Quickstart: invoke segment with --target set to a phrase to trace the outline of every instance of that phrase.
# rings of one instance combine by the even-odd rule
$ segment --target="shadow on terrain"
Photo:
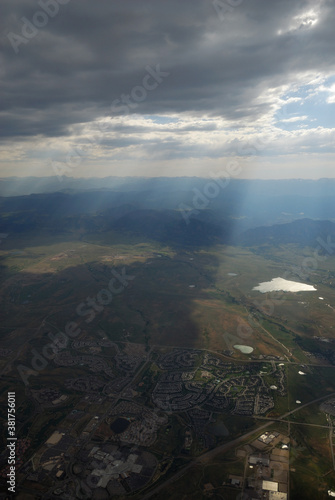
[[[0,295],[3,305],[1,316],[2,332],[2,340],[10,343],[12,330],[22,331],[19,337],[15,336],[15,342],[26,342],[27,336],[40,338],[48,332],[64,331],[65,325],[70,321],[76,322],[81,329],[91,336],[96,337],[98,331],[112,340],[143,343],[149,346],[156,344],[172,346],[197,347],[203,345],[202,334],[194,317],[194,300],[209,300],[207,290],[215,280],[219,260],[213,255],[194,253],[186,249],[175,253],[174,257],[164,256],[151,258],[143,262],[134,262],[128,265],[121,263],[115,267],[108,263],[93,261],[54,272],[43,273],[13,272],[3,267],[4,277]],[[117,271],[121,276],[126,275],[121,281],[112,274],[112,270]],[[118,290],[117,294],[107,288],[112,277],[112,290]]]

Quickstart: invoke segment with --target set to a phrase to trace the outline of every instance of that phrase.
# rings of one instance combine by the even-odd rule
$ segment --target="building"
[[[278,492],[278,483],[273,481],[263,480],[262,483],[262,489],[267,491],[274,492]]]
[[[270,464],[270,459],[267,457],[263,455],[250,455],[248,461],[250,465],[258,465],[269,466]]]
[[[287,500],[287,493],[280,492],[274,491],[270,491],[269,494],[269,500]]]
[[[270,432],[265,432],[265,433],[261,435],[258,439],[260,441],[266,444],[268,444],[272,442],[277,436],[278,438],[279,433],[278,432],[268,433]]]

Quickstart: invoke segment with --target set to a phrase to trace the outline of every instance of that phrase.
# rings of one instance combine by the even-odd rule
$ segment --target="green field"
[[[38,329],[44,319],[48,318],[49,327],[62,329],[67,321],[79,321],[88,333],[96,334],[97,321],[109,338],[119,340],[124,329],[130,332],[129,341],[161,345],[193,347],[221,350],[231,349],[235,342],[250,345],[256,355],[280,355],[292,361],[309,362],[304,350],[315,349],[316,344],[312,337],[321,334],[333,339],[332,324],[333,311],[327,305],[334,298],[335,292],[322,279],[325,269],[319,268],[313,275],[313,280],[320,289],[316,294],[303,292],[295,294],[261,294],[251,289],[258,283],[289,272],[307,252],[289,247],[286,255],[283,249],[275,251],[275,255],[258,255],[247,249],[238,249],[221,245],[192,251],[164,246],[158,243],[116,233],[98,234],[79,234],[75,233],[51,236],[33,235],[28,239],[15,237],[5,242],[1,249],[3,285],[1,294],[7,313],[2,324],[4,342],[15,329],[19,340],[25,342],[27,335],[18,335],[18,328]],[[76,308],[88,297],[94,297],[108,285],[112,270],[124,268],[135,277],[122,294],[114,296],[112,301],[89,325],[76,312]],[[326,269],[335,269],[335,259],[328,257]],[[235,351],[235,359],[244,359],[245,355]],[[324,302],[318,299],[319,292],[324,298]],[[320,350],[326,350],[322,344]]]
[[[335,482],[335,473],[333,467],[329,443],[329,433],[328,429],[322,429],[314,427],[300,426],[291,424],[291,437],[292,443],[290,461],[290,469],[291,499],[301,499],[301,491],[304,491],[305,498],[310,499],[320,498],[321,500],[328,498],[327,491],[330,488],[334,488]]]
[[[151,394],[161,372],[156,362],[159,355],[176,347],[207,350],[213,354],[218,353],[225,362],[251,361],[268,373],[263,375],[267,385],[276,385],[276,378],[269,373],[278,362],[284,363],[286,393],[281,396],[273,392],[275,407],[267,413],[268,418],[279,418],[288,411],[298,409],[284,422],[275,422],[271,428],[291,426],[292,460],[296,472],[291,472],[292,499],[296,497],[305,482],[316,498],[323,498],[325,488],[334,485],[326,417],[315,403],[300,409],[297,400],[303,405],[335,392],[335,361],[332,357],[333,321],[335,292],[327,276],[335,270],[335,257],[329,257],[309,278],[318,289],[316,293],[282,293],[262,294],[251,289],[259,283],[287,273],[287,279],[298,279],[293,272],[310,250],[290,246],[278,248],[271,253],[219,245],[194,249],[169,246],[135,236],[112,232],[94,234],[73,231],[68,234],[16,236],[3,242],[0,250],[2,287],[0,294],[4,307],[0,332],[3,348],[11,350],[0,358],[3,384],[0,400],[5,404],[7,390],[15,390],[22,434],[30,436],[32,443],[27,456],[32,455],[61,424],[70,430],[72,436],[78,438],[96,410],[82,399],[85,393],[66,388],[69,379],[89,377],[91,373],[85,363],[65,367],[48,360],[43,368],[29,377],[29,388],[54,387],[70,398],[56,409],[35,413],[33,404],[26,399],[24,385],[18,373],[18,366],[32,367],[33,352],[42,354],[52,335],[64,330],[69,322],[75,322],[80,332],[75,339],[96,341],[104,337],[123,345],[143,345],[142,353],[150,353],[150,362],[139,366],[132,387],[137,402],[154,410]],[[200,499],[207,496],[206,485],[210,484],[211,498],[235,498],[239,491],[224,484],[230,474],[243,474],[244,462],[231,451],[204,465],[194,466],[166,492],[162,490],[156,498],[189,498]],[[152,450],[159,458],[169,464],[167,471],[162,468],[164,478],[170,478],[178,469],[180,460],[186,463],[204,452],[202,441],[193,434],[193,444],[187,455],[183,449],[185,430],[190,423],[186,413],[169,415],[169,425],[159,429]],[[213,418],[225,425],[229,432],[229,436],[215,436],[215,446],[229,441],[262,424],[264,419],[216,413]],[[96,306],[102,290],[107,290],[113,271],[133,277],[108,303],[94,310],[91,300]],[[111,369],[109,377],[102,373],[95,374],[104,384],[119,374],[113,361],[116,351],[115,347],[106,347],[99,352]],[[195,381],[205,385],[215,381],[215,367],[210,380],[203,380],[200,355],[197,359]],[[67,419],[69,411],[73,408],[87,412],[75,425]],[[93,353],[86,347],[74,350],[70,341],[66,349],[70,355]],[[235,343],[253,347],[253,353],[244,354],[234,348]],[[78,306],[95,313],[78,314]],[[328,338],[329,342],[320,342],[315,336]],[[5,424],[5,412],[0,423]]]

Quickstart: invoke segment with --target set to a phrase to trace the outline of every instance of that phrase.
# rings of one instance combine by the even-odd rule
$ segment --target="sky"
[[[0,176],[43,176],[66,175],[71,177],[142,176],[216,176],[228,169],[238,178],[312,178],[335,177],[334,161],[335,157],[335,5],[333,0],[98,0],[1,0],[0,51]]]

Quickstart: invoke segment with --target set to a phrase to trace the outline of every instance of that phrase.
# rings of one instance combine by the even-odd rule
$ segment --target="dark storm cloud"
[[[72,124],[89,122],[100,116],[117,114],[114,102],[124,94],[130,94],[134,87],[141,86],[149,65],[153,70],[159,63],[161,70],[170,74],[136,106],[135,112],[146,115],[187,112],[199,116],[205,114],[243,122],[252,122],[269,111],[271,104],[263,97],[266,91],[294,81],[296,74],[307,72],[328,73],[335,70],[334,38],[335,10],[332,1],[246,0],[227,13],[223,22],[209,0],[140,0],[100,0],[96,2],[85,0],[70,0],[58,5],[58,12],[26,42],[16,46],[17,55],[13,47],[13,34],[22,36],[24,26],[23,17],[32,22],[41,9],[40,3],[30,0],[2,0],[1,33],[1,107],[0,124],[5,136],[22,136],[43,134],[48,136],[67,135]],[[308,30],[308,19],[296,20],[291,30],[292,20],[301,12],[320,8],[318,23]],[[125,107],[117,113],[125,113]]]
[[[177,132],[178,134],[183,133],[189,132],[204,131],[213,131],[217,129],[217,125],[214,123],[203,123],[197,124],[191,124],[179,126],[173,129],[173,125],[169,127],[165,126],[155,127],[155,133]],[[106,128],[106,131],[119,133],[126,134],[134,134],[138,133],[142,134],[153,130],[153,126],[137,125],[133,125],[118,123],[111,121]]]

